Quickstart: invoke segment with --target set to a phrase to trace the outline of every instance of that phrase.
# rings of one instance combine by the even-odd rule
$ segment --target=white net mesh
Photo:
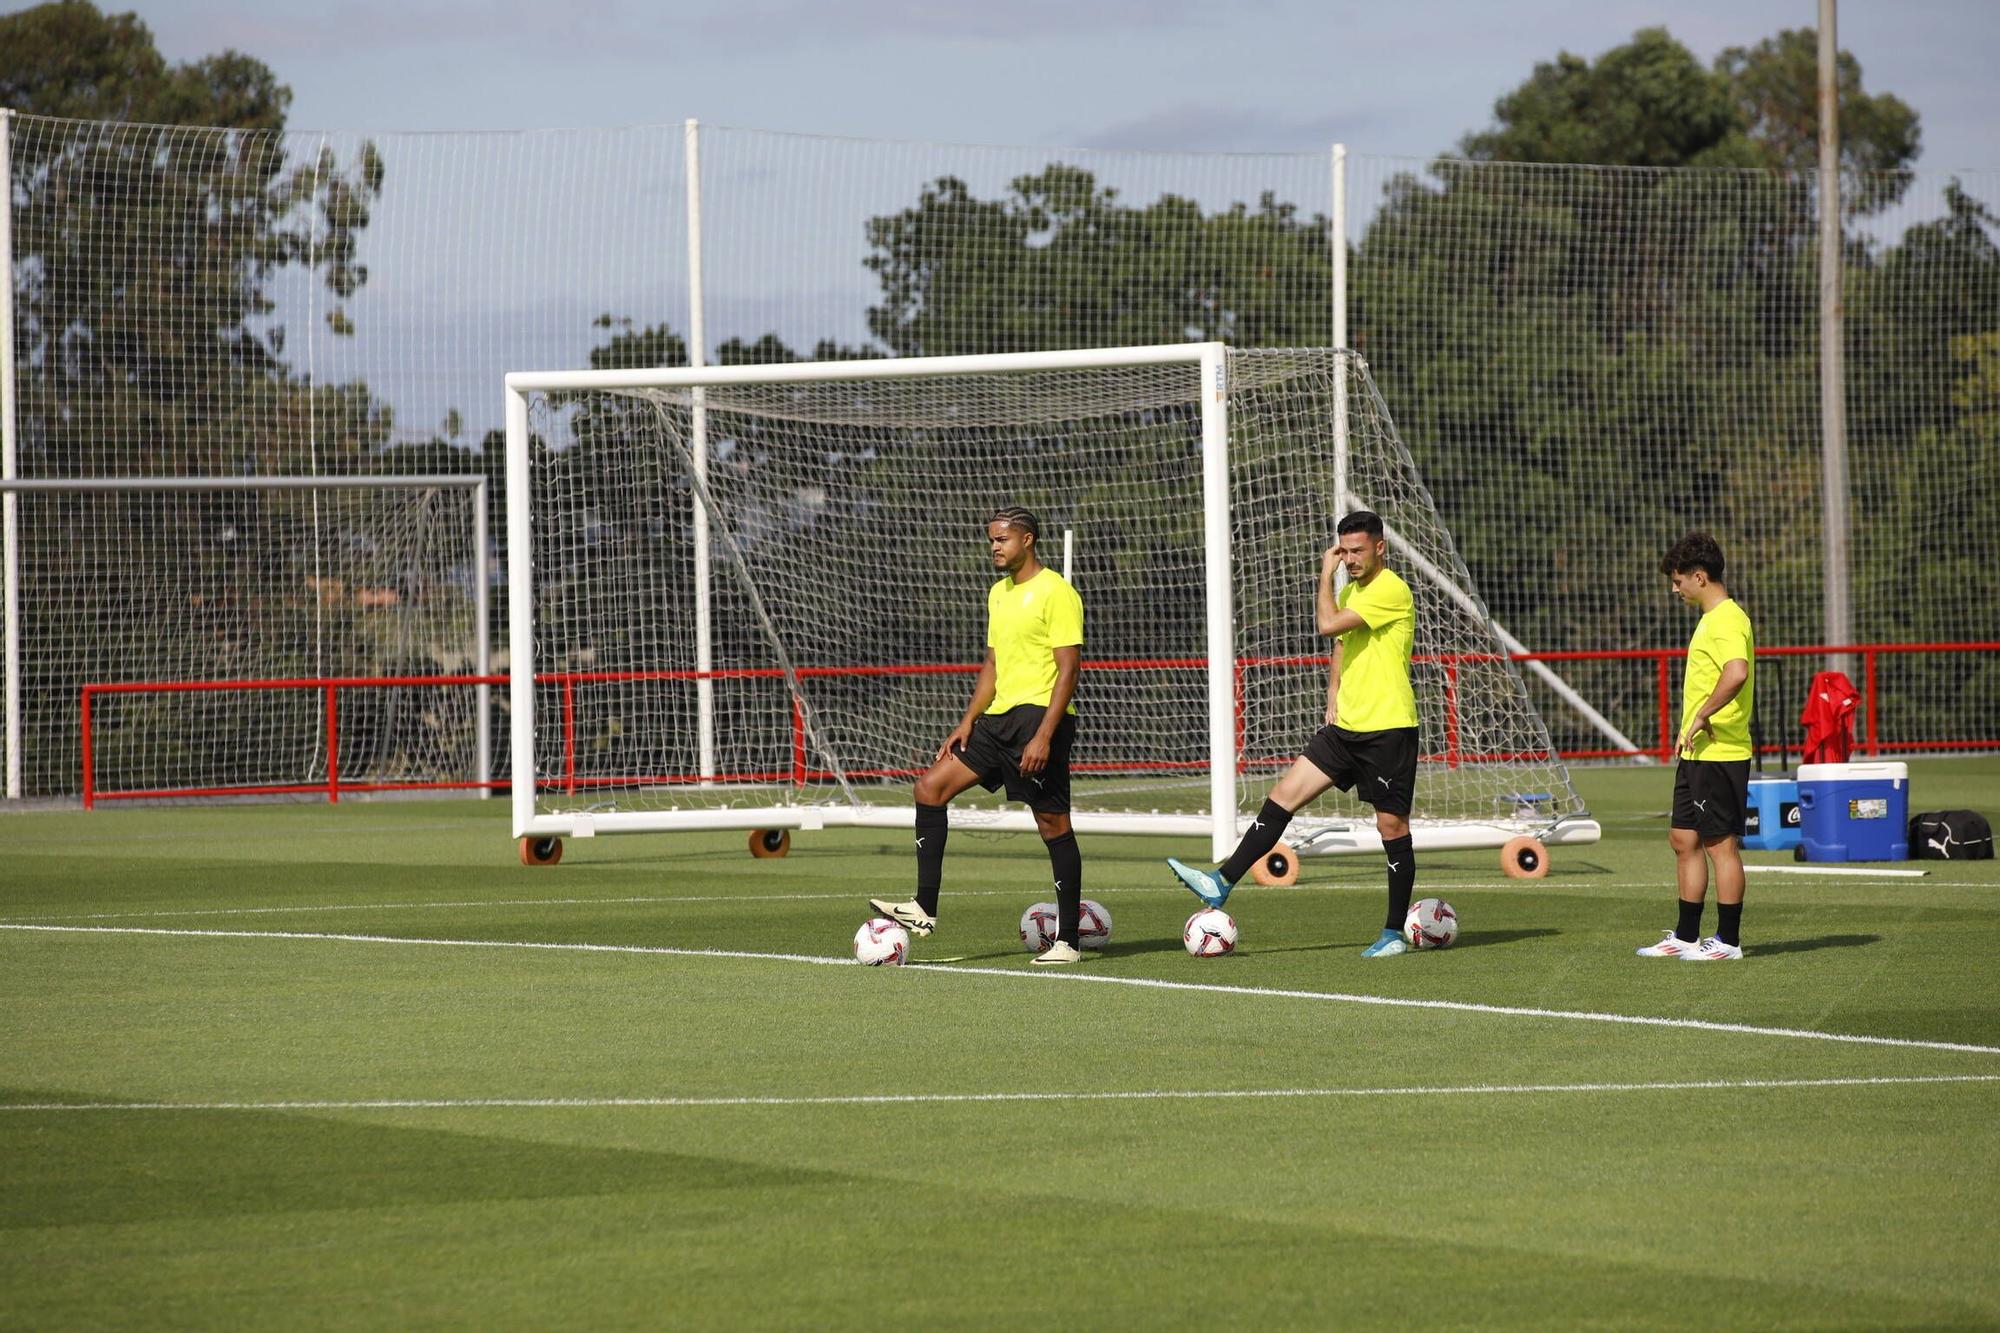
[[[1079,731],[1072,762],[1079,811],[1201,813],[1210,798],[1199,366],[1190,363],[919,378],[713,386],[705,389],[708,477],[695,485],[694,394],[682,388],[532,398],[536,756],[542,811],[683,809],[821,802],[908,802],[907,790],[963,708],[985,645],[985,517],[999,504],[1024,504],[1042,519],[1044,559],[1059,566],[1066,534],[1087,620]],[[1295,757],[1323,711],[1327,646],[1313,633],[1313,584],[1336,519],[1333,462],[1341,365],[1349,370],[1350,492],[1385,514],[1404,553],[1431,572],[1410,578],[1419,600],[1416,682],[1428,752],[1417,783],[1420,818],[1468,820],[1575,814],[1581,809],[1515,674],[1472,609],[1469,580],[1362,365],[1333,352],[1234,352],[1229,359],[1230,519],[1237,660],[1217,666],[1233,679],[1241,809],[1256,809],[1266,783]],[[714,752],[704,768],[695,659],[693,513],[703,503],[714,535]]]
[[[498,378],[509,369],[681,364],[691,323],[684,127],[476,134],[273,133],[8,116],[18,477],[485,470],[497,479]],[[1822,642],[1814,181],[1781,173],[1560,167],[1384,158],[1349,155],[1350,341],[1368,357],[1494,618],[1536,650],[1671,649],[1686,643],[1687,619],[1661,596],[1652,563],[1668,540],[1697,525],[1721,537],[1764,646]],[[1221,339],[1240,345],[1315,346],[1332,342],[1331,155],[1132,152],[863,141],[703,127],[705,360],[727,363],[869,354],[949,354]],[[1882,172],[1853,181],[1873,211],[1849,218],[1845,293],[1853,524],[1909,533],[1914,568],[1855,555],[1853,636],[1896,645],[2000,639],[2000,622],[1960,595],[2000,560],[2000,417],[2000,172]],[[1858,728],[1893,749],[1999,743],[2000,652],[1922,651],[1879,656],[1876,707]],[[1656,745],[1659,713],[1652,661],[1564,663],[1557,668],[1629,738]],[[1772,659],[1758,677],[1765,743],[1792,732],[1811,660]],[[1616,751],[1612,740],[1533,677],[1531,692],[1566,753]]]
[[[82,790],[80,698],[84,684],[233,682],[471,674],[476,657],[472,497],[466,489],[272,490],[38,490],[19,496],[24,534],[20,603],[24,640],[35,647],[22,660],[24,791],[34,795]],[[476,771],[476,691],[472,686],[351,688],[340,693],[331,734],[323,688],[244,688],[103,693],[93,699],[91,785],[100,797],[325,786],[333,763],[343,784],[366,787],[470,783]]]

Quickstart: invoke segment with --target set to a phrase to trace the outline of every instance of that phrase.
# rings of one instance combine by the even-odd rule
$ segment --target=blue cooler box
[[[1761,779],[1753,777],[1748,784],[1746,815],[1742,847],[1752,850],[1784,850],[1800,846],[1802,838],[1798,782],[1788,779]]]
[[[1804,859],[1810,862],[1897,861],[1908,859],[1907,826],[1908,791],[1907,764],[1901,763],[1806,764],[1797,770],[1797,779]]]

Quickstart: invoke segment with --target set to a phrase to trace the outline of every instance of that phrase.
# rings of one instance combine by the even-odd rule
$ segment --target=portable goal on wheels
[[[1204,835],[1219,857],[1322,719],[1329,643],[1315,635],[1312,597],[1322,554],[1347,508],[1371,507],[1386,519],[1391,563],[1410,582],[1417,604],[1415,675],[1423,746],[1414,820],[1420,847],[1498,846],[1525,832],[1556,843],[1597,837],[1360,357],[1334,349],[1235,350],[1213,343],[1098,350],[729,367],[509,374],[507,407],[513,829],[527,859],[548,859],[564,837],[623,831],[745,827],[764,851],[779,850],[784,829],[911,825],[910,784],[960,714],[985,651],[986,517],[999,504],[1025,504],[1042,518],[1041,557],[1075,582],[1087,616],[1073,776],[1079,830]],[[1293,824],[1303,850],[1379,847],[1365,806],[1331,792]],[[1031,816],[971,792],[952,807],[954,825],[1028,830]]]

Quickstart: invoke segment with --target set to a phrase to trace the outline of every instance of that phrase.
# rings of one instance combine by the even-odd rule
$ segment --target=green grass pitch
[[[1086,890],[1115,916],[1111,948],[1057,975],[1027,966],[1015,922],[1045,891],[1048,864],[1032,835],[954,835],[938,934],[914,954],[963,962],[897,970],[839,966],[869,894],[905,894],[912,868],[904,837],[872,830],[797,834],[789,858],[753,862],[739,833],[572,840],[558,868],[518,866],[498,800],[0,815],[0,1326],[859,1326],[1994,1327],[2000,1305],[2000,863],[1922,863],[1927,878],[1751,876],[1741,965],[1701,966],[1632,956],[1673,919],[1664,771],[1582,769],[1576,779],[1607,830],[1601,845],[1556,849],[1546,881],[1504,880],[1490,851],[1423,856],[1418,891],[1454,902],[1465,932],[1451,951],[1363,961],[1383,909],[1380,859],[1308,859],[1299,886],[1238,890],[1239,953],[1195,961],[1178,944],[1193,899],[1169,881],[1160,858],[1204,849],[1164,839],[1085,838]],[[1913,808],[2000,809],[2000,759],[1916,761]]]

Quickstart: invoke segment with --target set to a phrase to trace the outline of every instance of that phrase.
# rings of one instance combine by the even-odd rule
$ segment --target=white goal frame
[[[1078,811],[1072,819],[1083,832],[1206,836],[1217,859],[1231,852],[1249,817],[1239,814],[1233,678],[1235,655],[1231,543],[1227,344],[1208,342],[1137,347],[760,365],[507,373],[505,377],[512,824],[514,838],[592,837],[600,833],[711,829],[909,828],[913,813],[909,805],[782,804],[705,809],[537,812],[537,799],[532,516],[529,394],[662,389],[694,390],[712,386],[867,380],[1185,364],[1198,373],[1201,410],[1202,490],[1210,806],[1200,814]],[[1552,843],[1595,842],[1600,828],[1589,818],[1551,819],[1526,816],[1518,820],[1425,823],[1415,830],[1420,848],[1496,847],[1525,831]],[[706,636],[713,573],[701,503],[696,504],[694,562],[698,672],[713,671]],[[1312,851],[1362,851],[1381,846],[1372,821],[1345,821],[1312,836]],[[1032,813],[1012,808],[979,819],[982,830],[1032,831]],[[714,724],[708,692],[699,697],[704,773]],[[706,464],[697,405],[694,463],[698,485]]]

